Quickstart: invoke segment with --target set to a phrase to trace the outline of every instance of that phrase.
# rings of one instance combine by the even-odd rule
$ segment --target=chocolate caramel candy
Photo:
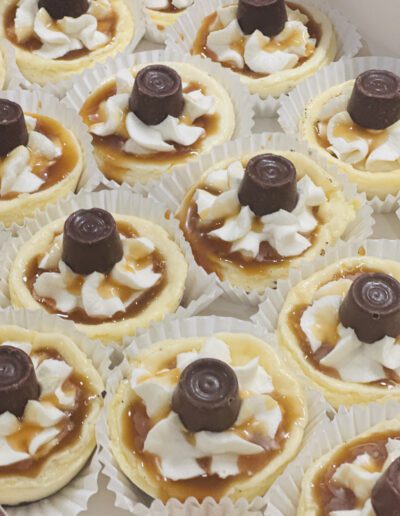
[[[364,128],[376,130],[382,130],[392,125],[400,119],[400,77],[389,71],[383,70],[369,70],[359,75],[356,80],[347,108],[347,110],[354,122]]]
[[[34,366],[28,354],[18,348],[12,346],[4,345],[0,347],[0,414],[8,411],[18,417],[22,416],[26,405],[29,400],[37,400],[40,395],[40,387],[36,377]]]
[[[135,79],[133,90],[129,102],[130,109],[147,125],[156,125],[160,123],[169,115],[176,117],[180,116],[184,107],[184,100],[182,90],[182,82],[180,77],[175,70],[167,66],[158,64],[147,66],[139,71]]]
[[[397,458],[384,473],[375,485],[372,491],[371,500],[373,508],[377,516],[400,516],[400,458]]]
[[[400,283],[392,277],[383,273],[364,273],[357,277],[353,282],[346,297],[341,305],[339,312],[339,317],[341,322],[344,326],[353,328],[358,337],[362,342],[369,343],[373,343],[387,336],[394,337],[400,336]]]
[[[239,0],[237,15],[238,23],[245,34],[251,34],[257,30],[261,31],[265,36],[272,37],[280,33],[283,29],[288,19],[286,7],[284,0]]]
[[[89,8],[89,0],[39,0],[38,8],[44,8],[54,20],[58,20],[68,16],[69,17],[77,18],[87,12]]]
[[[19,146],[22,145],[26,146],[28,142],[28,133],[22,108],[16,103],[6,99],[0,99],[0,156],[5,156],[10,152]]]
[[[108,273],[113,267],[118,262],[122,259],[123,255],[122,243],[113,216],[108,212],[99,208],[83,209],[77,211],[70,215],[66,221],[64,227],[62,256],[62,260],[75,272],[80,274],[87,275],[93,272]]]
[[[242,206],[249,206],[257,216],[261,216],[275,212],[281,209],[288,211],[292,211],[295,207],[298,199],[296,170],[292,162],[281,156],[273,154],[262,154],[251,158],[247,165],[244,176],[239,188],[239,200]]]
[[[238,382],[235,372],[228,364],[220,360],[207,358],[194,361],[183,370],[178,385],[175,390],[172,401],[172,408],[179,416],[184,426],[191,432],[206,431],[221,432],[231,427],[236,421],[241,405]]]

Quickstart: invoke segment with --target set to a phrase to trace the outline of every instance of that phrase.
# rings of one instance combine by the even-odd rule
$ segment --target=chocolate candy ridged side
[[[246,35],[251,34],[257,30],[261,31],[265,36],[272,37],[280,33],[283,29],[288,19],[286,7],[284,0],[239,0],[237,16],[238,21],[241,28]]]
[[[191,432],[208,431],[221,432],[231,427],[236,421],[241,405],[238,382],[236,375],[232,368],[224,362],[216,359],[207,358],[194,361],[184,369],[174,393],[172,403],[172,408],[179,416],[184,426]]]
[[[400,336],[400,283],[393,277],[383,273],[364,273],[357,277],[353,282],[339,310],[339,318],[343,326],[353,328],[356,334],[361,341],[367,343],[373,343],[387,336],[394,337]]]
[[[156,125],[160,123],[169,115],[175,117],[179,117],[183,111],[184,107],[184,101],[182,89],[182,82],[180,77],[176,71],[169,67],[164,65],[149,65],[139,71],[135,79],[133,90],[130,98],[129,105],[131,111],[135,113],[137,117],[147,125]]]
[[[347,109],[352,119],[361,127],[374,130],[382,130],[396,123],[400,118],[400,77],[389,71],[383,70],[369,70],[359,75],[356,80]]]
[[[29,356],[24,351],[11,346],[5,345],[0,347],[0,415],[8,411],[18,417],[22,416],[26,405],[29,400],[35,400],[39,399],[40,393],[40,387],[36,377],[34,366]]]
[[[372,506],[377,516],[400,516],[400,458],[397,458],[382,475],[373,488],[371,498]]]
[[[58,20],[63,18],[67,16],[70,17],[76,18],[84,14],[88,11],[89,7],[89,0],[39,0],[38,8],[44,8],[54,20]]]
[[[62,257],[63,261],[76,273],[86,275],[96,271],[102,273],[109,273],[113,266],[122,259],[123,255],[122,243],[113,216],[108,212],[99,208],[93,208],[88,210],[82,209],[75,212],[69,216],[65,223],[64,227]]]
[[[275,212],[281,209],[288,211],[292,211],[295,207],[298,201],[297,180],[296,170],[292,162],[281,156],[273,154],[261,154],[250,159],[246,167],[244,176],[239,188],[239,200],[242,206],[249,206],[257,216],[261,216]]]
[[[6,99],[0,99],[0,156],[5,156],[20,145],[26,146],[28,142],[28,133],[22,108],[16,103]]]

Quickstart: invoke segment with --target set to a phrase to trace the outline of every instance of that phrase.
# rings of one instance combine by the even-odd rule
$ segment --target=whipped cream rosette
[[[101,169],[106,177],[119,183],[126,182],[132,185],[156,179],[177,165],[192,161],[199,155],[235,136],[249,134],[253,125],[253,101],[238,81],[231,81],[228,75],[219,65],[190,56],[182,57],[179,53],[168,51],[155,51],[136,54],[122,54],[116,59],[85,73],[66,95],[65,102],[80,113],[94,139],[95,156]]]
[[[372,209],[364,207],[364,200],[356,195],[354,188],[337,181],[337,173],[298,140],[280,135],[267,133],[221,146],[189,168],[182,168],[150,190],[150,196],[165,203],[175,212],[196,261],[209,273],[216,272],[229,299],[254,304],[259,303],[268,288],[280,278],[286,277],[289,268],[314,258],[339,239],[364,238],[370,234]]]
[[[0,10],[1,26],[0,35],[14,46],[18,65],[23,75],[31,82],[42,86],[51,83],[56,83],[67,79],[73,74],[79,73],[96,63],[125,50],[133,50],[143,35],[143,22],[140,4],[137,0],[71,0],[67,2],[60,0],[7,0],[2,3]]]
[[[350,406],[357,403],[365,403],[399,398],[399,339],[400,333],[398,312],[400,305],[400,293],[398,257],[399,245],[397,241],[371,240],[361,244],[341,244],[314,262],[290,275],[287,281],[278,282],[276,291],[269,291],[266,300],[260,307],[258,314],[253,318],[256,323],[264,325],[271,331],[277,328],[278,339],[289,360],[305,377],[312,386],[321,390],[328,401],[337,409],[340,405]]]
[[[356,55],[361,46],[359,34],[349,21],[323,1],[305,2],[286,2],[279,0],[272,2],[255,2],[244,0],[235,3],[217,0],[194,3],[167,32],[167,46],[185,52],[202,55],[220,63],[234,72],[252,93],[256,94],[262,99],[268,99],[267,103],[271,116],[276,105],[272,100],[291,89],[305,78],[313,74],[320,68],[337,58]],[[263,113],[264,109],[262,101],[258,106]]]
[[[268,506],[266,516],[301,516],[305,515],[348,516],[396,516],[400,501],[400,488],[398,471],[400,460],[400,435],[399,404],[390,401],[387,405],[373,404],[366,406],[355,406],[349,411],[341,410],[332,422],[322,424],[295,460],[271,488],[264,499]]]
[[[400,59],[366,57],[347,60],[333,64],[299,86],[286,98],[282,100],[279,112],[279,121],[286,133],[297,133],[324,156],[336,164],[361,191],[366,193],[376,211],[392,211],[398,198],[400,179],[400,148],[399,144],[400,110]]]
[[[166,36],[166,30],[169,26],[173,25],[186,10],[194,4],[195,0],[145,0],[144,4],[146,23],[146,39],[147,39],[156,43],[164,43]]]
[[[6,309],[0,315],[0,341],[1,385],[0,430],[1,434],[0,457],[1,482],[0,503],[9,506],[24,504],[24,514],[31,515],[39,512],[45,516],[53,515],[55,509],[75,515],[86,509],[88,500],[97,490],[97,480],[100,468],[96,451],[95,425],[103,404],[104,383],[110,372],[110,353],[99,342],[91,341],[75,330],[72,324],[45,313]],[[7,507],[10,516],[18,513],[18,509]]]
[[[298,383],[289,373],[274,350],[274,338],[251,324],[238,320],[211,316],[179,320],[158,325],[132,343],[126,350],[127,361],[113,375],[108,385],[107,419],[98,424],[98,437],[103,447],[101,454],[105,474],[110,477],[109,488],[115,492],[117,505],[132,512],[139,511],[145,501],[132,487],[130,482],[155,499],[149,510],[195,509],[204,515],[209,502],[209,496],[213,498],[214,510],[225,507],[229,514],[235,514],[239,507],[252,511],[261,506],[259,497],[299,448],[302,441],[321,420],[325,420],[325,406],[311,393],[308,404]],[[168,435],[168,447],[162,434]]]
[[[188,263],[190,258],[176,222],[167,220],[163,206],[156,206],[125,188],[117,192],[103,192],[73,196],[44,212],[38,212],[35,219],[28,220],[19,237],[13,240],[5,251],[7,257],[3,265],[1,290],[12,305],[50,312],[72,321],[88,336],[121,343],[122,338],[131,335],[170,314],[195,313],[221,293],[214,283],[200,268]]]
[[[54,202],[81,188],[92,189],[98,185],[102,177],[92,156],[91,138],[88,133],[85,126],[73,110],[59,103],[55,97],[42,93],[33,93],[26,91],[7,91],[0,94],[0,102],[3,119],[0,126],[2,144],[0,150],[0,224],[11,229],[23,223],[24,218],[33,215],[36,210]]]

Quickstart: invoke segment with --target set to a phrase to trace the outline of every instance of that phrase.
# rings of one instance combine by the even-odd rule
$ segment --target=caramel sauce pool
[[[295,422],[292,414],[296,413],[295,401],[277,393],[270,395],[279,403],[283,418],[274,440],[260,434],[249,434],[246,424],[237,428],[236,432],[250,441],[264,447],[265,451],[257,455],[239,456],[238,463],[240,473],[234,477],[222,479],[216,475],[205,474],[202,476],[187,480],[173,481],[163,477],[158,467],[158,461],[157,457],[143,450],[145,440],[148,433],[153,426],[152,421],[148,418],[145,407],[142,401],[138,399],[132,400],[125,409],[122,416],[122,433],[121,437],[124,445],[135,455],[141,466],[151,478],[152,482],[156,482],[161,494],[161,498],[163,502],[173,497],[183,502],[189,494],[201,502],[206,496],[211,496],[218,501],[236,483],[244,481],[260,471],[279,454],[286,441]],[[211,459],[199,459],[199,463],[205,470],[209,468]]]
[[[46,445],[39,449],[35,457],[7,466],[0,466],[0,478],[12,475],[16,475],[34,478],[38,475],[47,461],[54,453],[58,453],[76,442],[80,437],[81,431],[90,409],[91,402],[96,396],[89,384],[88,378],[73,371],[69,378],[64,382],[63,387],[66,391],[73,386],[76,390],[76,401],[75,406],[67,411],[63,410],[67,414],[67,418],[61,421],[57,426],[62,425],[62,430],[56,437],[58,443],[48,452],[46,452]],[[23,423],[21,430],[6,439],[15,450],[26,451],[27,445],[38,431],[44,430],[43,428],[28,424]],[[51,358],[57,360],[64,360],[62,356],[55,350],[46,347],[41,350],[34,351],[34,355],[40,355],[41,360]],[[46,401],[48,395],[42,400]]]
[[[317,328],[318,336],[323,343],[316,352],[312,351],[309,341],[302,329],[300,324],[303,314],[310,305],[306,304],[302,304],[295,307],[289,315],[289,327],[294,334],[306,361],[319,371],[329,376],[340,379],[340,375],[336,369],[322,365],[320,361],[331,352],[339,340],[339,336],[337,332],[337,326],[339,323],[339,319],[333,320],[331,313],[327,313],[323,319],[327,327],[323,328]],[[354,279],[362,273],[373,272],[378,272],[362,264],[359,268],[343,269],[332,278],[332,281],[343,279]],[[400,377],[392,370],[385,368],[386,377],[381,380],[367,384],[378,387],[388,388],[400,385]]]
[[[376,463],[376,471],[380,472],[387,458],[387,453],[386,446],[388,439],[400,439],[399,432],[393,432],[387,433],[381,433],[373,435],[357,440],[350,445],[334,455],[330,463],[323,468],[316,478],[313,484],[313,492],[318,504],[319,511],[316,516],[329,516],[330,512],[337,511],[359,509],[355,495],[351,490],[341,486],[332,478],[338,467],[344,463],[353,463],[356,458],[365,453],[369,453],[373,458]]]
[[[237,68],[231,63],[218,61],[217,55],[207,47],[207,39],[210,33],[210,30],[217,18],[217,13],[215,12],[205,18],[199,30],[191,50],[192,55],[201,55],[219,63],[223,66],[231,69],[235,72],[255,79],[265,77],[271,74],[261,74],[253,71],[245,64],[243,69]],[[307,16],[309,20],[306,25],[309,33],[310,38],[316,38],[316,49],[321,38],[321,26],[313,18],[306,8],[291,2],[286,2],[288,7],[294,10],[298,10]],[[281,43],[271,40],[266,47],[265,50],[272,52],[276,50],[282,50],[282,46],[288,46],[296,44],[299,40],[295,33],[291,38]],[[232,43],[230,47],[235,50],[243,56],[244,55],[245,37],[242,37],[241,39]],[[304,57],[300,57],[294,69],[300,66],[312,56],[314,52],[312,48],[308,48],[308,55]]]
[[[162,274],[160,280],[152,287],[146,290],[136,298],[128,307],[125,312],[118,312],[111,318],[91,317],[81,308],[77,308],[69,313],[58,312],[52,299],[38,297],[33,290],[33,286],[38,277],[45,272],[59,272],[58,269],[52,270],[43,270],[38,267],[43,255],[35,256],[28,265],[25,272],[24,281],[35,300],[41,304],[46,311],[57,315],[62,318],[67,319],[79,324],[95,325],[108,322],[117,322],[135,317],[146,309],[158,296],[165,287],[167,283],[167,276],[164,258],[156,251],[152,253],[152,260],[154,272]],[[106,274],[105,283],[98,288],[103,297],[112,297],[116,291],[125,299],[129,298],[134,290],[116,283]],[[136,236],[136,232],[131,225],[119,222],[117,222],[118,231],[123,235],[128,238]],[[67,288],[73,295],[79,295],[85,278],[85,276],[79,276],[74,284]],[[145,266],[150,263],[145,258],[145,263],[142,264],[138,262],[138,267]]]
[[[32,164],[32,172],[44,181],[40,188],[32,193],[37,193],[45,190],[60,182],[68,176],[75,168],[79,160],[79,156],[75,142],[71,135],[60,123],[51,118],[36,114],[26,113],[29,116],[31,116],[37,120],[35,131],[36,131],[46,136],[60,147],[62,152],[61,156],[49,163],[46,159],[40,159],[40,157],[34,156],[34,161]],[[0,195],[0,200],[10,200],[18,197],[22,193],[16,192],[10,192],[3,196]],[[2,158],[0,158],[0,166],[1,168]]]
[[[112,135],[103,137],[92,134],[94,147],[107,164],[103,166],[103,171],[108,178],[118,180],[121,172],[126,168],[127,159],[133,163],[142,163],[157,166],[167,163],[177,164],[182,163],[190,156],[196,156],[202,148],[203,141],[208,137],[217,133],[221,122],[220,115],[216,113],[212,115],[205,115],[195,120],[191,125],[203,128],[205,132],[192,146],[185,146],[173,143],[176,150],[172,153],[168,152],[160,152],[152,154],[140,155],[129,154],[123,151],[123,145],[130,138],[125,128],[125,119],[123,120],[121,134]],[[110,81],[94,92],[86,101],[81,108],[80,114],[87,127],[93,125],[102,121],[100,113],[100,105],[110,97],[116,94],[116,88],[115,81]],[[205,94],[204,87],[200,84],[192,81],[182,92],[187,93],[199,89]],[[184,122],[182,115],[180,119]]]
[[[292,257],[282,257],[269,243],[265,241],[260,244],[259,253],[256,258],[247,258],[239,252],[232,253],[230,250],[232,243],[208,236],[208,232],[220,228],[224,223],[225,219],[211,221],[210,223],[201,223],[200,219],[197,212],[197,206],[193,199],[194,192],[181,208],[179,215],[180,226],[185,235],[186,240],[190,243],[195,260],[202,267],[209,273],[215,272],[222,279],[223,274],[222,269],[222,263],[229,264],[240,268],[242,273],[250,275],[266,273],[266,271],[283,262],[290,262]],[[318,226],[312,233],[302,234],[313,244],[318,233]],[[222,193],[219,191],[208,187],[203,184],[198,187],[214,194]],[[252,230],[257,231],[260,223],[259,219],[255,219]],[[319,224],[318,208],[313,208],[313,214]]]
[[[15,15],[16,15],[18,0],[14,6],[10,6],[6,12],[4,18],[4,28],[7,39],[15,46],[23,50],[30,52],[40,49],[43,45],[39,38],[34,35],[28,40],[22,43],[18,42],[15,30]],[[116,27],[118,20],[118,16],[114,9],[111,15],[103,20],[98,20],[97,25],[97,30],[107,35],[110,39],[107,44],[111,43],[116,33]],[[71,51],[62,57],[54,59],[56,61],[69,61],[83,57],[91,53],[91,51],[85,48],[77,50]],[[55,21],[52,25],[51,29],[57,31],[59,30]]]

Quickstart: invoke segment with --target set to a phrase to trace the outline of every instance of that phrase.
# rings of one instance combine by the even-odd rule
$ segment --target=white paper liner
[[[130,53],[134,52],[136,48],[142,39],[145,33],[145,19],[141,0],[124,0],[130,11],[134,21],[134,34],[132,39],[128,46],[124,50],[123,52]],[[59,98],[63,98],[68,90],[74,85],[78,77],[82,75],[81,73],[76,73],[71,75],[68,79],[64,79],[53,83],[49,83],[42,87],[34,83],[29,83],[30,89],[37,90],[43,90],[56,96]],[[107,61],[107,59],[114,59],[118,54],[114,55],[97,63],[103,63]]]
[[[131,369],[128,363],[128,358],[134,358],[140,350],[156,342],[167,339],[177,339],[211,335],[218,332],[243,333],[248,333],[265,341],[279,354],[279,349],[274,335],[266,332],[261,328],[250,323],[236,319],[212,316],[207,316],[163,322],[151,328],[147,333],[135,338],[125,352],[127,358],[121,366],[112,373],[108,383],[104,414],[97,426],[97,438],[101,446],[100,460],[104,465],[103,474],[109,478],[108,489],[116,495],[115,505],[132,513],[138,515],[172,514],[186,516],[226,516],[239,516],[261,514],[264,504],[260,496],[250,503],[243,499],[233,503],[229,498],[225,498],[219,503],[210,497],[201,503],[193,498],[189,498],[183,503],[171,498],[165,506],[161,501],[152,499],[138,490],[120,470],[110,451],[107,430],[106,412],[116,389],[122,379],[128,375]],[[315,428],[327,420],[326,413],[328,407],[320,394],[315,391],[307,390],[309,421],[305,433],[305,443]]]
[[[400,255],[400,240],[377,239],[373,239],[362,242],[340,242],[335,246],[327,250],[324,256],[321,256],[310,262],[303,262],[299,268],[290,270],[288,278],[284,280],[278,280],[276,289],[268,289],[265,300],[260,304],[258,312],[250,319],[256,324],[267,329],[267,331],[274,332],[277,327],[278,319],[287,295],[289,291],[301,281],[331,264],[346,258],[356,256],[371,256],[391,260],[399,261]],[[361,247],[362,255],[358,253]]]
[[[28,112],[40,114],[55,119],[74,134],[80,146],[82,152],[83,170],[77,188],[78,191],[82,189],[90,191],[94,189],[100,184],[104,177],[102,173],[98,170],[96,162],[93,156],[92,137],[88,131],[86,126],[74,110],[62,103],[55,97],[42,91],[26,91],[20,89],[16,90],[0,91],[0,98],[12,100],[20,105],[24,112]],[[15,232],[19,225],[15,225],[7,229]],[[0,223],[0,230],[4,227]]]
[[[274,150],[292,150],[303,153],[314,161],[336,178],[343,188],[344,194],[346,199],[358,198],[362,206],[358,212],[354,221],[350,224],[341,240],[348,241],[363,241],[371,235],[374,222],[371,207],[366,204],[365,194],[357,194],[355,185],[348,182],[347,178],[337,171],[336,167],[330,164],[315,151],[311,149],[303,142],[294,137],[277,133],[262,133],[217,146],[208,153],[199,157],[197,161],[187,165],[175,168],[173,174],[164,176],[159,182],[153,182],[148,185],[149,198],[164,203],[174,214],[180,206],[184,197],[193,184],[199,181],[204,172],[212,166],[224,160],[237,157],[263,149]],[[217,278],[218,285],[223,289],[225,299],[254,306],[258,305],[265,298],[265,294],[258,294],[254,292],[247,292],[243,289],[231,286],[227,281],[222,281]]]
[[[247,91],[237,78],[218,64],[207,59],[203,59],[198,56],[182,55],[178,52],[173,50],[154,50],[135,54],[124,52],[103,63],[98,64],[75,79],[73,84],[62,101],[78,112],[91,93],[103,83],[114,76],[118,71],[131,68],[139,64],[151,64],[155,62],[182,62],[191,64],[202,70],[222,84],[230,96],[235,112],[235,129],[231,139],[249,135],[252,131],[254,124],[254,98]],[[110,188],[119,188],[119,183],[103,178],[103,184]]]
[[[308,443],[294,461],[288,466],[286,470],[275,482],[271,487],[264,499],[268,506],[265,516],[296,516],[301,492],[301,483],[307,469],[319,458],[336,447],[355,438],[372,427],[384,421],[396,418],[400,413],[400,404],[391,401],[386,404],[357,405],[348,410],[341,408],[333,421],[322,424],[310,438]]]
[[[102,208],[113,213],[136,216],[149,220],[165,229],[180,248],[185,256],[188,266],[188,271],[185,290],[180,305],[175,313],[167,314],[165,320],[173,319],[197,314],[222,294],[213,275],[209,275],[193,261],[191,251],[183,236],[175,219],[167,220],[165,216],[167,207],[134,193],[126,187],[122,187],[117,190],[111,191],[102,191],[94,193],[82,192],[77,195],[72,195],[49,207],[45,210],[37,210],[34,218],[25,220],[25,225],[20,229],[18,237],[11,240],[2,254],[2,259],[0,265],[0,308],[4,308],[11,304],[9,296],[8,281],[9,272],[14,259],[20,247],[44,226],[60,217],[64,217],[81,208],[86,209],[94,207]],[[137,334],[147,330],[138,328]]]
[[[281,98],[278,113],[278,120],[285,133],[290,134],[298,134],[299,123],[304,111],[306,104],[314,97],[334,86],[356,78],[361,73],[370,69],[387,69],[400,76],[400,59],[388,57],[358,57],[353,59],[343,59],[337,63],[333,63],[317,72],[313,77],[309,77],[295,88],[287,95]],[[382,213],[393,212],[397,207],[397,203],[400,198],[400,194],[396,195],[389,195],[383,200],[377,197],[370,200],[369,203],[377,213]]]
[[[4,39],[0,39],[0,51],[4,58],[6,70],[5,81],[3,89],[15,89],[19,87],[26,89],[30,87],[30,82],[24,77],[19,68],[16,62],[16,55],[15,50],[13,46],[8,40]]]
[[[99,460],[99,449],[97,449],[83,470],[66,486],[62,490],[51,496],[37,502],[15,507],[7,507],[7,512],[9,516],[60,516],[66,515],[75,516],[86,509],[89,500],[98,490],[98,478],[101,468]],[[19,309],[8,308],[0,311],[0,325],[10,325],[46,333],[60,333],[67,336],[74,341],[83,352],[89,357],[105,383],[110,376],[111,356],[112,349],[102,345],[100,341],[91,340],[76,330],[73,324],[49,313]]]
[[[195,38],[201,25],[205,18],[219,7],[225,5],[232,4],[232,0],[202,0],[196,2],[190,7],[182,15],[175,24],[165,30],[167,48],[173,48],[179,50],[184,54],[190,53]],[[305,6],[310,5],[322,11],[329,17],[334,27],[337,38],[337,52],[335,60],[339,60],[345,56],[350,57],[356,56],[362,46],[361,37],[354,25],[336,9],[332,8],[326,0],[296,0],[296,4]],[[276,116],[278,105],[275,97],[270,96],[264,99],[260,98],[256,105],[256,116],[262,116],[272,117]],[[284,97],[282,94],[279,98]]]

